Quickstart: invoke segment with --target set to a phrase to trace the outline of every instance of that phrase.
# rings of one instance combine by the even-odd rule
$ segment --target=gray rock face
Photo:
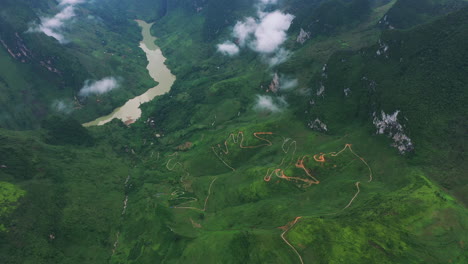
[[[327,69],[328,65],[327,67],[327,64],[324,64],[322,68],[322,72],[321,76],[326,79],[328,78]]]
[[[383,55],[385,55],[386,58],[388,58],[388,54],[387,53],[389,49],[389,48],[388,44],[387,44],[383,42],[379,39],[379,48],[376,52],[376,53],[378,56]]]
[[[296,41],[301,44],[304,44],[310,37],[310,32],[307,32],[301,28],[301,29]]]
[[[321,96],[324,97],[325,87],[322,82],[321,84],[320,82],[320,87],[318,89],[316,93],[317,96]]]
[[[393,140],[393,142],[391,145],[399,150],[400,154],[403,154],[412,151],[414,148],[413,144],[411,140],[408,136],[404,134],[404,130],[402,125],[398,122],[397,118],[400,111],[398,110],[391,114],[387,114],[382,110],[380,119],[374,111],[373,118],[374,116],[373,123],[376,126],[377,130],[376,134],[385,134]]]
[[[280,85],[280,79],[278,74],[276,73],[275,73],[267,91],[267,92],[270,91],[274,93],[277,93],[279,89]]]
[[[12,57],[14,59],[22,63],[31,63],[29,62],[37,63],[49,71],[60,75],[62,73],[57,69],[55,67],[53,61],[54,61],[52,57],[46,58],[40,58],[33,53],[26,45],[24,41],[16,31],[15,38],[12,45],[8,46],[4,40],[0,38],[0,43],[7,51]]]
[[[308,124],[309,128],[320,132],[324,132],[328,131],[327,125],[324,123],[318,118],[317,117],[314,121],[310,121]]]
[[[346,97],[350,96],[351,92],[351,89],[349,88],[345,88],[343,91]]]
[[[383,25],[385,26],[383,27],[385,27],[392,30],[396,28],[392,26],[388,20],[388,16],[386,15],[385,14],[384,18],[379,21],[378,24]]]

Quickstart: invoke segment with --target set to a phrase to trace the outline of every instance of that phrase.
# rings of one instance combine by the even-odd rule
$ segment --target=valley
[[[87,123],[83,124],[84,126],[103,125],[115,118],[119,119],[126,124],[134,123],[141,115],[141,111],[139,108],[141,104],[149,102],[155,97],[168,92],[170,89],[176,78],[171,73],[164,63],[166,59],[159,48],[154,44],[155,38],[151,36],[150,29],[152,25],[138,19],[137,22],[142,29],[143,40],[140,44],[140,48],[144,51],[148,60],[148,65],[147,67],[149,74],[158,85],[148,90],[143,94],[129,100],[123,106],[116,109],[110,114]]]
[[[62,75],[55,74],[33,61],[21,63],[0,45],[0,102],[4,103],[0,117],[0,263],[113,263],[117,264],[182,263],[465,263],[468,234],[466,139],[467,61],[468,15],[467,2],[462,0],[362,0],[266,1],[223,0],[135,1],[131,0],[71,1],[76,15],[58,31],[69,43],[63,43],[41,32],[27,33],[27,21],[56,14],[64,9],[62,1],[6,0],[4,7],[17,13],[0,13],[0,37],[14,54],[15,29],[33,54],[56,58],[50,62]],[[78,108],[68,112],[53,110],[50,104],[60,98]],[[82,95],[99,83],[104,93]],[[31,90],[36,104],[29,104]]]

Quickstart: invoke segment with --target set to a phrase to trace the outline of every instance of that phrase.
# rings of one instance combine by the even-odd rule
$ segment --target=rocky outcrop
[[[18,33],[15,33],[15,39],[13,47],[9,47],[5,41],[1,39],[0,40],[0,41],[5,48],[11,56],[15,59],[20,61],[24,63],[29,61],[33,58],[33,54],[32,53],[26,46],[23,40],[19,35]]]
[[[385,28],[390,29],[392,30],[396,28],[392,26],[388,20],[388,15],[385,15],[378,23],[379,25],[383,25],[384,27]]]
[[[388,44],[385,43],[379,39],[379,48],[376,52],[376,53],[378,56],[383,55],[385,55],[386,58],[388,58],[388,54],[387,53],[389,49],[389,48]]]
[[[309,128],[310,128],[316,131],[323,132],[329,131],[328,130],[327,125],[324,123],[318,118],[317,117],[314,121],[310,121],[308,124]]]
[[[317,96],[321,96],[324,97],[325,85],[324,87],[323,83],[320,83],[320,87],[318,89],[316,93]]]
[[[276,93],[279,91],[280,85],[280,79],[278,74],[276,73],[275,73],[271,82],[267,90],[267,92],[271,92]]]
[[[349,88],[345,88],[343,91],[345,95],[345,97],[349,97],[351,93],[351,89]]]
[[[328,65],[326,64],[324,64],[322,68],[322,72],[321,76],[326,79],[328,78],[327,69]]]
[[[191,142],[186,142],[176,147],[176,150],[182,151],[186,151],[191,149],[193,147],[193,143]]]
[[[53,63],[51,58],[45,59],[39,59],[34,56],[33,52],[29,49],[27,47],[23,40],[17,32],[15,34],[14,44],[9,46],[7,44],[3,39],[0,39],[0,42],[2,45],[13,58],[14,59],[22,63],[33,62],[37,63],[51,72],[58,74],[62,73],[54,67]]]
[[[310,38],[310,32],[307,32],[301,28],[300,31],[300,32],[296,40],[298,43],[303,44]]]
[[[411,140],[404,132],[403,126],[398,122],[398,114],[400,113],[399,109],[392,114],[387,114],[383,111],[381,111],[381,117],[379,117],[374,111],[373,116],[373,124],[376,126],[377,130],[376,134],[384,134],[391,138],[394,142],[390,146],[396,147],[401,154],[403,154],[412,151],[414,148],[413,144]]]

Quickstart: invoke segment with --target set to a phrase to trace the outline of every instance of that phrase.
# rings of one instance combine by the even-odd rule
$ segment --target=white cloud
[[[248,17],[243,20],[236,23],[233,29],[232,34],[239,46],[238,48],[247,46],[254,51],[263,54],[267,62],[271,66],[277,65],[285,61],[289,58],[289,52],[282,48],[281,45],[286,41],[287,37],[286,33],[295,17],[293,15],[281,12],[282,11],[265,12],[266,6],[270,4],[276,4],[278,0],[259,0],[257,3],[257,17]],[[220,46],[220,45],[218,45],[218,51]]]
[[[59,0],[59,4],[62,5],[75,5],[80,4],[86,2],[86,0]]]
[[[257,27],[255,31],[255,40],[253,44],[254,49],[258,52],[265,53],[272,53],[276,51],[284,42],[287,38],[286,32],[289,28],[294,18],[294,16],[290,14],[284,14],[279,11],[274,11],[274,12],[266,14],[261,20]]]
[[[45,17],[41,17],[41,24],[29,28],[28,32],[41,32],[47,35],[56,39],[61,43],[66,43],[66,39],[61,32],[61,30],[66,22],[75,16],[74,7],[72,6],[67,6],[54,16],[49,18]]]
[[[298,81],[297,79],[293,79],[283,76],[281,76],[280,79],[280,89],[281,91],[285,91],[290,90],[298,86]]]
[[[226,41],[226,42],[217,45],[218,51],[226,55],[232,56],[238,54],[239,52],[239,47],[235,44],[230,41]]]
[[[55,111],[66,114],[70,114],[73,110],[73,108],[72,103],[64,100],[56,100],[52,103],[52,107]]]
[[[119,84],[116,78],[112,77],[107,77],[97,81],[93,81],[87,80],[84,85],[82,89],[79,91],[79,95],[82,96],[88,96],[92,94],[103,94],[115,89],[119,87]]]
[[[255,110],[260,111],[267,111],[274,112],[274,113],[283,111],[284,108],[287,107],[287,103],[283,97],[274,97],[263,95],[257,95],[256,103],[254,107]]]
[[[41,22],[39,25],[35,25],[29,28],[27,32],[41,32],[49,36],[54,38],[62,44],[68,42],[63,35],[62,30],[66,23],[70,20],[76,15],[75,10],[75,5],[80,4],[86,2],[86,0],[60,0],[58,5],[63,7],[63,9],[53,17],[40,17]]]
[[[291,52],[283,48],[281,48],[277,50],[276,53],[270,54],[264,54],[265,57],[264,57],[266,61],[269,65],[271,67],[278,65],[288,60],[291,55]]]
[[[261,18],[256,20],[251,17],[246,18],[243,22],[239,21],[236,24],[233,30],[233,35],[238,41],[240,46],[244,46],[247,44],[254,50],[261,53],[272,53],[278,50],[287,38],[286,32],[289,28],[294,18],[294,16],[290,14],[285,14],[279,11],[275,11],[270,13],[262,13]]]
[[[254,18],[250,17],[248,17],[242,22],[238,21],[235,26],[233,30],[233,35],[238,41],[240,46],[245,46],[245,45],[258,26],[257,22]]]
[[[270,4],[275,4],[279,1],[277,0],[259,0],[260,3],[265,5]]]

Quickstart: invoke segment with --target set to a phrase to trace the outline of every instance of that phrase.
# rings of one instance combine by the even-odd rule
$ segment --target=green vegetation
[[[1,197],[7,197],[2,202],[2,213],[0,217],[3,229],[0,233],[0,255],[3,263],[76,263],[84,261],[92,263],[102,263],[106,261],[113,238],[111,234],[117,225],[116,221],[120,215],[123,201],[124,182],[131,168],[126,161],[118,157],[109,147],[97,146],[91,149],[84,147],[53,146],[44,144],[38,136],[27,133],[13,133],[1,130],[0,135],[0,165],[7,165],[0,169],[0,177],[2,181],[0,189]],[[3,214],[5,202],[7,215]]]
[[[423,26],[411,31],[389,31],[382,34],[379,44],[355,53],[336,53],[328,63],[328,79],[321,79],[326,89],[325,99],[317,98],[317,105],[309,107],[310,118],[318,117],[329,125],[331,131],[339,131],[351,123],[361,119],[364,124],[371,124],[373,112],[379,115],[382,110],[388,113],[400,110],[405,128],[416,147],[411,160],[418,164],[423,164],[427,172],[444,187],[450,190],[466,204],[466,180],[463,173],[467,170],[464,154],[464,147],[466,143],[463,126],[466,121],[464,106],[468,99],[466,92],[468,77],[458,71],[464,67],[468,54],[462,43],[468,34],[466,26],[468,15],[466,9],[437,22]],[[346,88],[351,89],[351,95],[347,98],[342,91]],[[389,49],[380,55],[376,54],[384,45]]]
[[[94,142],[88,131],[77,121],[71,118],[63,118],[58,116],[54,116],[42,122],[42,127],[48,131],[45,141],[50,144],[57,145],[69,144],[74,145],[90,145]]]
[[[440,0],[436,1],[432,0],[409,0],[405,1],[398,1],[388,13],[385,22],[386,25],[401,29],[409,28],[413,26],[429,22],[440,16],[453,12],[467,5],[466,0]]]
[[[289,61],[270,68],[259,54],[244,48],[238,56],[228,57],[216,52],[216,45],[229,38],[234,23],[256,12],[250,1],[121,1],[105,0],[83,5],[80,12],[99,13],[104,20],[96,24],[90,21],[78,22],[100,30],[99,37],[91,30],[77,30],[58,54],[73,54],[83,68],[83,79],[90,71],[123,76],[124,71],[137,83],[129,88],[151,84],[147,79],[139,81],[145,64],[137,47],[139,30],[131,19],[140,18],[156,21],[152,30],[172,72],[178,77],[170,92],[142,106],[143,116],[129,127],[116,120],[102,126],[85,129],[78,123],[130,97],[130,91],[115,91],[105,96],[88,98],[83,110],[60,116],[45,114],[39,130],[19,132],[0,129],[0,262],[5,263],[292,263],[341,263],[465,263],[468,233],[466,204],[465,117],[468,50],[464,42],[467,38],[468,10],[447,6],[450,14],[409,29],[384,31],[378,24],[386,14],[399,14],[404,1],[285,1],[282,11],[296,14],[295,24],[290,30],[284,47],[294,52]],[[391,114],[401,110],[398,120],[414,144],[414,151],[400,155],[386,135],[375,135],[374,112]],[[283,78],[297,79],[298,86],[290,90],[280,90],[275,96],[284,98],[289,105],[276,113],[255,110],[256,95],[273,95],[265,91],[276,71]],[[43,77],[35,70],[14,67],[34,67],[9,60],[1,60],[0,85],[14,97],[19,95],[9,88],[15,82],[22,85],[24,72],[35,73],[30,82],[40,82]],[[107,58],[101,52],[109,47],[91,48],[102,39],[112,46],[118,59]],[[295,41],[301,28],[315,33],[302,45]],[[317,117],[327,125],[327,131],[318,132],[309,126]],[[320,14],[327,27],[309,24],[314,20],[311,14]],[[48,6],[20,0],[36,10],[48,11]],[[93,106],[96,99],[113,101],[106,107]],[[18,120],[1,126],[14,127],[26,121]],[[430,11],[429,7],[412,11],[424,15]],[[122,55],[131,56],[132,64],[123,63]],[[127,47],[133,47],[135,55],[123,54]],[[214,12],[221,6],[226,8],[220,13]],[[325,87],[323,95],[318,92],[321,85]]]
[[[22,197],[25,193],[24,191],[20,189],[16,186],[7,182],[0,182],[0,203],[1,207],[0,212],[0,219],[3,219],[15,209],[16,207],[15,205],[20,197]],[[5,232],[6,230],[5,226],[2,224],[0,224],[0,232]]]
[[[89,121],[99,116],[107,114],[130,98],[140,94],[154,86],[154,81],[148,76],[146,68],[147,61],[144,52],[137,46],[141,36],[136,22],[126,18],[120,21],[118,27],[111,23],[105,23],[101,15],[105,16],[106,12],[93,10],[86,5],[78,7],[76,22],[67,24],[70,28],[66,36],[70,43],[60,44],[56,40],[41,33],[27,33],[32,22],[39,22],[38,16],[52,17],[58,12],[58,8],[48,9],[43,1],[15,1],[5,0],[0,15],[0,42],[0,102],[5,110],[0,115],[0,127],[12,129],[26,129],[37,128],[44,119],[53,114],[70,114],[81,122]],[[87,98],[79,98],[78,93],[86,80],[98,80],[109,76],[120,78],[120,88],[105,95],[93,95]],[[14,57],[9,53],[5,46],[16,56]]]

